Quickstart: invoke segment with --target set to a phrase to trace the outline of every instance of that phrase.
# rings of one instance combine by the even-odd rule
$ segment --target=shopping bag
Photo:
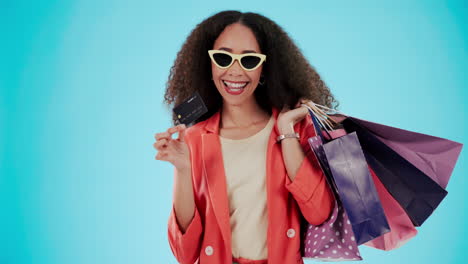
[[[447,185],[463,146],[463,144],[446,139],[384,125],[371,122],[353,117],[353,120],[366,129],[377,138],[388,146],[402,157],[408,161],[437,183],[446,190]]]
[[[336,188],[346,211],[352,224],[353,229],[358,245],[360,245],[390,231],[388,223],[370,173],[356,133],[353,132],[345,136],[338,138],[323,145],[326,156]]]
[[[378,124],[345,115],[333,109],[310,102],[314,106],[328,112],[328,117],[343,126],[347,133],[356,132],[364,152],[367,161],[388,191],[403,208],[406,212],[415,226],[419,226],[430,216],[447,194],[444,188],[447,184],[451,173],[461,150],[462,144],[445,139],[404,130]]]
[[[417,235],[417,231],[409,217],[404,210],[385,188],[370,166],[368,171],[370,171],[375,185],[391,231],[365,243],[364,245],[383,250],[389,251],[400,247],[410,240],[412,238]]]
[[[346,213],[339,200],[335,199],[335,203],[332,214],[325,222],[320,225],[316,226],[309,224],[304,241],[304,251],[301,255],[305,258],[310,258],[316,260],[329,261],[362,260],[352,229],[352,227]]]
[[[445,189],[462,148],[463,144],[446,139],[423,134],[375,123],[353,117],[352,118],[360,126],[399,155],[396,159],[405,159],[429,178],[436,182],[439,186]],[[380,180],[376,173],[370,168],[383,207],[392,231],[366,243],[366,245],[385,250],[389,250],[399,247],[418,233],[408,221],[409,215],[419,213],[411,207],[412,200],[421,198],[412,198],[411,195],[418,196],[424,189],[409,190],[405,187],[399,188],[403,184],[408,184],[397,175],[407,170],[400,170],[398,165],[391,169],[394,165],[386,163],[385,154],[381,160],[382,166],[376,166],[373,157],[369,163],[385,172],[387,166],[391,168],[383,174],[387,184],[393,190],[393,194],[389,193],[386,186]],[[426,198],[430,202],[429,209],[419,221],[413,216],[410,220],[418,227],[435,209],[437,204],[445,197],[444,192],[429,181],[431,188]],[[329,118],[336,124],[343,126],[343,121],[351,117],[337,111],[311,102],[311,104],[327,113]],[[427,185],[425,180],[420,182],[418,178],[425,178],[419,174],[406,173],[399,176],[406,176],[410,179],[417,178],[410,181],[409,186],[413,187],[419,183]],[[392,187],[392,177],[396,177],[396,182]],[[364,152],[368,159],[369,153],[364,147]],[[380,149],[380,153],[386,153],[387,149]],[[349,133],[357,129],[348,129]],[[393,197],[394,193],[399,200]],[[435,191],[435,197],[431,197]],[[403,199],[409,195],[409,199]]]
[[[367,161],[390,194],[396,199],[406,212],[415,226],[420,226],[430,216],[447,194],[447,192],[432,179],[427,175],[391,148],[381,141],[355,119],[349,116],[341,122],[348,133],[355,132],[358,136]]]
[[[330,172],[322,146],[322,141],[319,135],[308,139],[309,144],[320,165],[326,176],[326,179],[335,197],[335,202],[333,212],[325,222],[320,225],[315,225],[307,223],[306,235],[303,239],[302,256],[305,258],[310,258],[316,260],[329,261],[362,260],[358,247],[356,239],[352,230],[351,223],[344,208],[343,207],[330,176]],[[341,131],[333,131],[329,133],[335,138],[346,134],[345,132],[342,128]]]
[[[381,206],[376,190],[371,178],[365,158],[355,133],[348,134],[334,139],[330,137],[328,142],[324,143],[325,139],[322,135],[322,130],[323,124],[315,115],[312,109],[309,108],[309,113],[313,122],[317,137],[308,140],[317,156],[330,183],[336,191],[348,215],[357,244],[359,245],[390,231],[383,209]]]

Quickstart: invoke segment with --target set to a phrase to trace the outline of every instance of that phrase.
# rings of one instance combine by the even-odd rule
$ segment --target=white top
[[[266,126],[254,135],[244,139],[237,140],[220,137],[224,166],[225,170],[230,213],[230,220],[232,235],[232,255],[236,258],[240,257],[252,260],[262,260],[267,259],[267,233],[268,221],[267,217],[266,176],[266,159],[267,145],[275,120],[272,115]]]

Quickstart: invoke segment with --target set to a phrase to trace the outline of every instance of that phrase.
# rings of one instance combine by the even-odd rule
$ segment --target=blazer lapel
[[[226,248],[231,249],[231,234],[229,210],[229,204],[227,194],[227,187],[222,154],[219,136],[219,129],[220,113],[219,111],[208,119],[205,128],[208,131],[202,135],[202,150],[204,173],[205,179],[208,184],[208,189],[216,218],[220,227],[225,243]]]

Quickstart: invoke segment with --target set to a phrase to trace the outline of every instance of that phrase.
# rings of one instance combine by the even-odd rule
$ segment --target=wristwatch
[[[277,137],[277,143],[278,143],[282,142],[280,141],[286,138],[295,138],[300,139],[299,134],[300,133],[292,133],[288,134],[283,134]]]

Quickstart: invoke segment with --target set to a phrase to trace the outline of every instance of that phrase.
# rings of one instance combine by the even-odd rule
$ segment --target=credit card
[[[204,114],[208,112],[208,110],[201,97],[197,91],[192,96],[174,108],[173,111],[176,115],[178,123],[180,124],[184,124],[188,127],[195,121],[199,118]]]

